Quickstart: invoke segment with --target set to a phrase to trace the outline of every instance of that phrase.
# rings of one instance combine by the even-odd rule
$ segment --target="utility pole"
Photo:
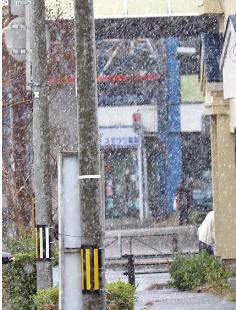
[[[33,186],[35,194],[36,216],[36,225],[43,225],[48,226],[51,222],[51,187],[50,180],[49,157],[49,128],[48,105],[47,80],[47,64],[46,41],[46,36],[45,5],[44,0],[32,0],[32,22],[31,26],[32,32],[32,79],[33,101],[33,139],[34,159]],[[50,261],[44,260],[44,259],[37,262],[37,289],[45,289],[52,286],[52,273]]]
[[[105,310],[104,267],[103,234],[104,234],[103,225],[102,208],[101,197],[101,184],[100,159],[97,112],[97,94],[96,71],[95,23],[94,25],[93,0],[74,0],[75,10],[75,27],[76,49],[77,94],[78,118],[78,149],[80,165],[80,197],[82,246],[98,247],[102,252],[100,271],[100,284],[99,293],[83,294],[83,310]]]

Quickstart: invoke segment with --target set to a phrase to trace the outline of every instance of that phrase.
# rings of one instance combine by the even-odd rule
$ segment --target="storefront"
[[[132,127],[125,126],[121,127],[100,127],[101,139],[101,145],[104,155],[105,192],[105,198],[106,218],[121,218],[126,217],[142,218],[144,210],[143,209],[143,168],[141,152],[141,139],[134,131]]]
[[[127,126],[119,127],[115,126],[105,127],[100,127],[101,141],[101,145],[104,156],[105,193],[105,200],[106,218],[136,218],[142,221],[151,217],[156,218],[160,216],[160,203],[159,174],[157,162],[158,150],[158,141],[157,137],[153,135],[145,136],[141,139],[131,126]]]

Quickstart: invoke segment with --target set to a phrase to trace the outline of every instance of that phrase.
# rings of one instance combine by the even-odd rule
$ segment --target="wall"
[[[236,45],[236,33],[234,28],[231,22],[228,25],[225,37],[224,47],[221,59],[221,64],[223,76],[224,99],[230,99],[230,110],[229,108],[230,116],[230,132],[234,132],[236,125],[236,90],[235,86],[236,76],[236,57],[235,53]]]
[[[236,1],[234,0],[220,0],[221,3],[224,11],[224,27],[225,29],[227,22],[229,14],[230,15],[236,13]]]
[[[236,259],[236,246],[235,239],[236,227],[235,223],[236,213],[236,182],[235,149],[235,136],[229,132],[229,115],[225,114],[226,115],[221,114],[212,120],[212,132],[213,136],[212,143],[213,148],[212,152],[213,156],[213,177],[215,196],[214,208],[215,216],[216,251],[216,255],[221,257],[223,259]]]
[[[139,0],[114,0],[108,5],[107,0],[94,0],[94,10],[95,18],[104,18],[127,17],[142,16],[146,16],[179,15],[177,16],[186,15],[197,15],[198,12],[196,0],[145,0],[147,1]],[[63,1],[65,0],[46,0],[46,6],[52,10],[52,12],[55,12],[55,3],[58,3],[63,13],[62,16],[72,18],[74,14],[74,10],[73,1],[71,0]]]
[[[230,38],[225,57],[224,62],[223,70],[223,74],[224,80],[223,79],[224,95],[224,99],[229,98],[236,97],[236,89],[235,85],[236,77],[236,55],[232,52],[234,47],[236,43],[236,34],[234,39],[233,37],[233,33]]]
[[[200,132],[202,128],[202,116],[204,115],[204,111],[203,104],[183,104],[180,106],[181,118],[181,132]]]
[[[63,86],[56,91],[52,91],[50,98],[50,106],[49,115],[51,128],[60,132],[66,131],[68,135],[67,141],[70,140],[70,145],[74,148],[77,144],[76,138],[77,122],[77,114],[75,98],[75,88],[72,86]],[[141,114],[144,126],[147,132],[157,132],[158,130],[156,106],[152,105],[145,105],[141,106],[131,106],[109,107],[98,107],[98,116],[99,126],[132,126],[132,114],[137,112]],[[202,124],[201,120],[203,113],[203,104],[184,104],[180,106],[181,120],[181,132],[200,132]],[[67,147],[69,143],[63,142],[64,146]],[[62,114],[58,112],[62,110]]]
[[[199,15],[200,14],[206,14],[210,13],[211,14],[218,13],[222,13],[223,9],[222,4],[220,1],[216,0],[198,0]]]
[[[150,132],[157,132],[158,128],[157,119],[157,107],[154,105],[144,105],[140,106],[133,106],[111,107],[99,107],[98,112],[98,116],[99,126],[132,126],[132,117],[133,113],[140,113],[141,117],[144,127],[145,131]]]

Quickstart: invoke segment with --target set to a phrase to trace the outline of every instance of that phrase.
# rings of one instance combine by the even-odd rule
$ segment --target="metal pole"
[[[29,84],[31,79],[31,46],[30,42],[31,24],[31,3],[30,1],[25,3],[25,13],[26,31],[26,88],[27,90],[31,90],[31,88]]]
[[[76,62],[78,105],[78,112],[79,130],[78,135],[79,139],[78,144],[80,167],[80,193],[82,245],[97,246],[103,250],[103,239],[104,235],[102,219],[101,196],[101,179],[98,130],[97,109],[97,94],[96,71],[95,27],[94,22],[93,1],[85,0],[74,0],[75,10],[75,27],[76,49]],[[100,294],[83,294],[83,309],[86,310],[105,310],[106,306],[105,302],[104,279],[104,260],[102,257],[102,266],[100,272]]]
[[[80,251],[81,245],[81,235],[79,193],[79,161],[77,153],[63,153],[59,155],[58,166],[58,197],[59,233],[59,263],[60,269],[59,292],[59,310],[82,310],[82,288]]]
[[[127,258],[128,261],[126,266],[127,268],[127,269],[123,274],[127,276],[128,276],[128,280],[129,284],[133,285],[134,287],[135,285],[135,272],[134,259],[134,255],[132,254],[128,255],[128,254],[122,256],[123,258]]]
[[[138,152],[138,173],[139,191],[139,200],[140,216],[140,220],[142,224],[143,222],[144,217],[143,202],[143,180],[142,163],[142,140],[140,136],[140,144],[139,144],[137,152]]]
[[[143,177],[144,195],[144,217],[145,219],[149,219],[149,212],[148,195],[148,182],[147,165],[147,152],[145,144],[144,138],[142,135],[143,155]]]
[[[32,70],[33,110],[33,138],[34,160],[34,178],[33,176],[36,210],[36,225],[48,225],[51,221],[51,191],[49,157],[49,141],[48,137],[49,133],[48,106],[48,97],[46,84],[47,80],[46,44],[45,13],[45,5],[44,0],[32,0],[32,23],[31,27],[32,31]],[[52,271],[50,261],[41,261],[37,263],[37,289],[45,289],[52,286]]]

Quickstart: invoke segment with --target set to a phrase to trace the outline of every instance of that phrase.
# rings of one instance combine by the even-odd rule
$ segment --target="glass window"
[[[106,218],[139,217],[139,200],[138,177],[138,168],[137,149],[122,149],[110,150],[112,149],[105,151],[105,180]]]

